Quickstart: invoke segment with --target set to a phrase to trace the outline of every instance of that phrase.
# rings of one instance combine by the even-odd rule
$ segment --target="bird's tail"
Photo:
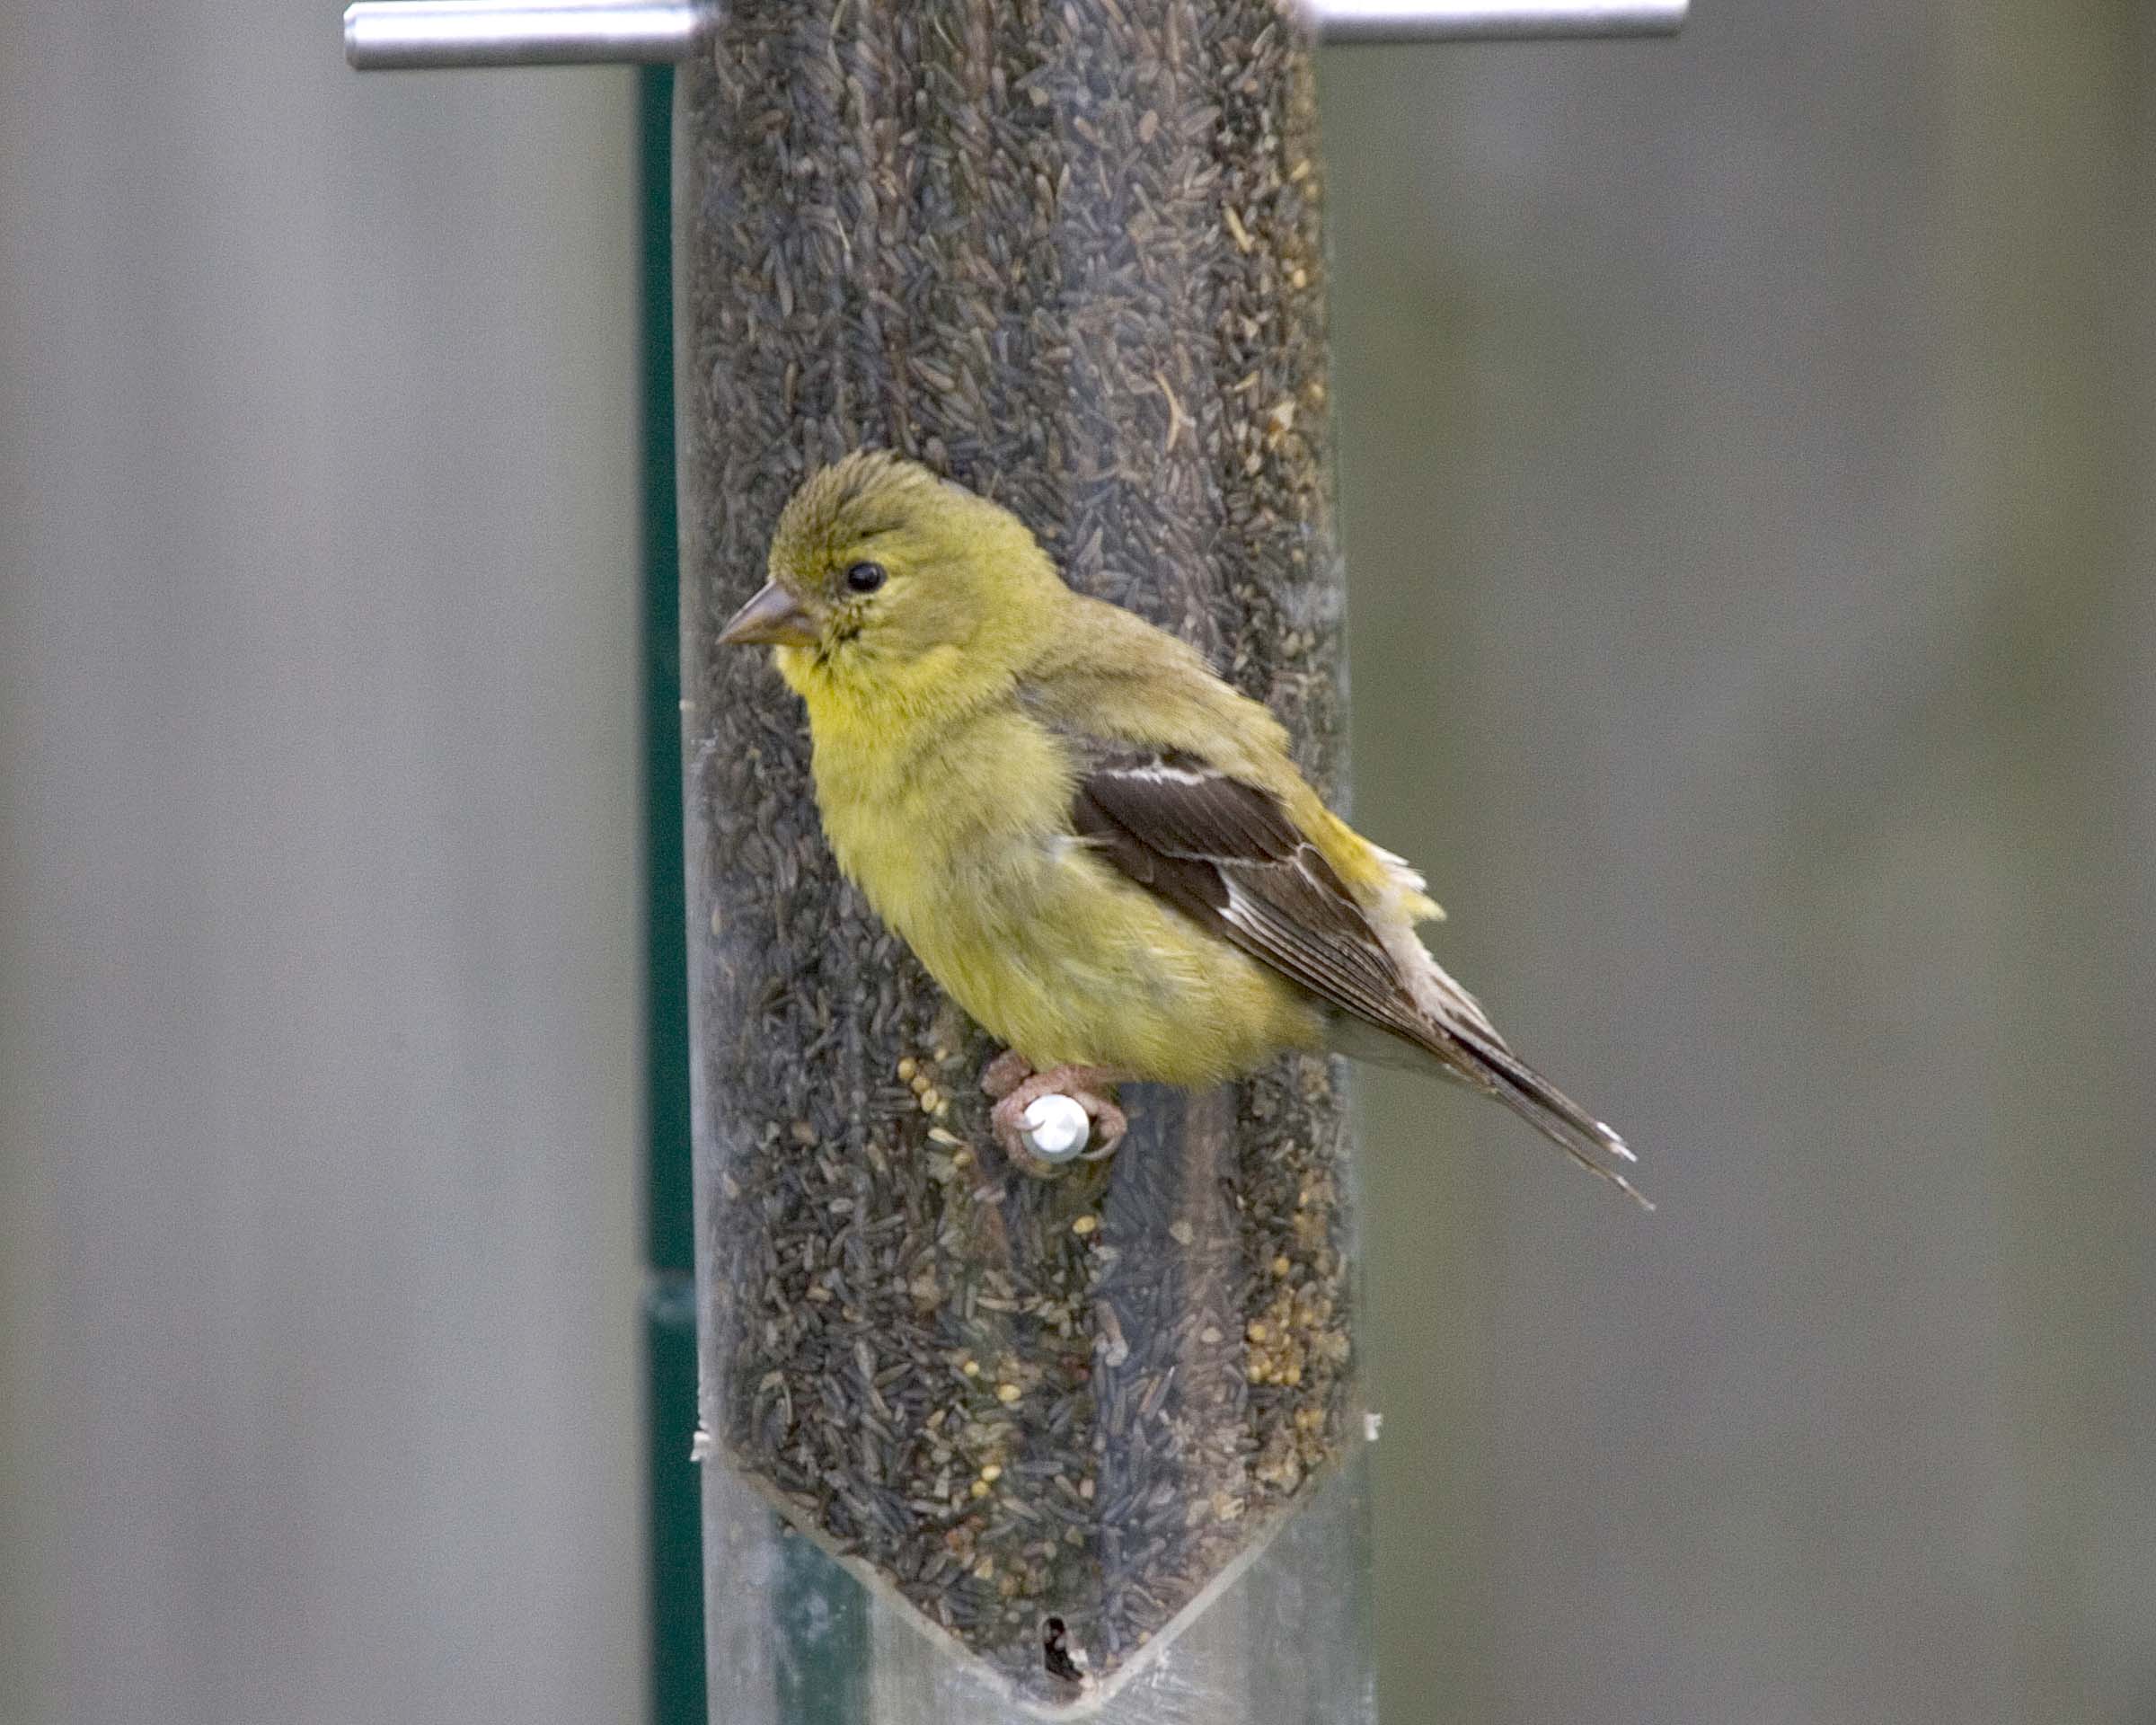
[[[1462,1075],[1522,1117],[1583,1167],[1613,1184],[1648,1212],[1656,1208],[1623,1172],[1638,1160],[1619,1133],[1590,1114],[1516,1057],[1499,1040],[1485,1037],[1471,1026],[1446,1027],[1438,1035],[1454,1046],[1436,1051]]]
[[[1523,1118],[1579,1164],[1618,1188],[1648,1211],[1655,1208],[1623,1172],[1638,1160],[1619,1133],[1587,1112],[1515,1055],[1484,1017],[1472,1020],[1426,996],[1410,1031],[1401,1020],[1384,1026],[1338,1014],[1332,1023],[1331,1046],[1351,1057],[1429,1073],[1433,1069],[1492,1096]]]

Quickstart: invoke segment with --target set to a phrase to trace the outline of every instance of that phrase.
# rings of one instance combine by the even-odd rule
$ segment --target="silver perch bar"
[[[349,65],[359,70],[670,62],[685,58],[720,24],[720,0],[355,0],[343,16]],[[1667,35],[1684,23],[1690,0],[1293,0],[1327,41],[1441,41]]]

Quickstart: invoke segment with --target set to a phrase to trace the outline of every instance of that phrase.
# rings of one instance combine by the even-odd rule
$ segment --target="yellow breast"
[[[1273,972],[1128,880],[1071,834],[1072,765],[1062,742],[1011,704],[977,712],[927,736],[906,736],[888,722],[866,726],[853,710],[824,712],[810,699],[817,803],[839,864],[938,981],[987,1031],[1039,1067],[1065,1063],[1100,1066],[1133,1077],[1185,1085],[1206,1085],[1251,1070],[1285,1047],[1317,1047],[1323,1024],[1316,1007]]]

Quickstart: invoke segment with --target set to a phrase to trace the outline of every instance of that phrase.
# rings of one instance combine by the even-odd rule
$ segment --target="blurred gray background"
[[[361,80],[343,70],[334,13],[321,7],[17,0],[0,13],[0,1725],[409,1725],[632,1720],[641,1676],[635,1232],[639,1138],[634,165],[630,74]]]
[[[1678,44],[1333,50],[1325,61],[1346,526],[1353,574],[1359,816],[1427,864],[1454,917],[1438,943],[1526,1049],[1641,1146],[1659,1215],[1635,1216],[1490,1108],[1401,1080],[1368,1081],[1383,1697],[1391,1721],[2146,1724],[2156,1718],[2156,21],[2134,0],[1705,0]],[[53,1725],[632,1720],[641,1684],[635,1365],[638,930],[632,83],[618,72],[354,78],[326,11],[33,1],[0,10],[0,1722]]]

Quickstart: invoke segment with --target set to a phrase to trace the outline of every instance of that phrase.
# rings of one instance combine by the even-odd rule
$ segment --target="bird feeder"
[[[994,1053],[836,872],[810,802],[802,714],[762,659],[715,645],[719,627],[756,586],[778,509],[809,471],[862,446],[898,449],[1008,504],[1034,527],[1073,583],[1180,633],[1288,722],[1314,783],[1340,789],[1342,573],[1333,535],[1312,67],[1304,30],[1272,2],[816,7],[741,4],[680,75],[676,147],[691,900],[705,913],[694,974],[706,1299],[703,1418],[732,1481],[707,1529],[734,1598],[750,1573],[768,1603],[810,1579],[831,1619],[866,1617],[873,1683],[911,1692],[893,1718],[943,1719],[969,1697],[1061,1712],[1193,1679],[1177,1643],[1293,1516],[1321,1496],[1352,1497],[1342,1466],[1363,1441],[1356,1381],[1352,1182],[1340,1075],[1312,1058],[1206,1097],[1126,1087],[1131,1132],[1111,1154],[1055,1177],[998,1147],[981,1081]],[[1327,1569],[1355,1557],[1358,1507],[1343,1502]],[[1359,1647],[1353,1585],[1334,1590],[1344,1647]],[[1249,1695],[1241,1651],[1204,1687]],[[743,1642],[772,1634],[751,1597]]]
[[[675,226],[698,1293],[710,1666],[713,1720],[934,1721],[1089,1716],[1110,1721],[1273,1722],[1373,1718],[1365,1452],[1376,1429],[1361,1399],[1354,1163],[1341,1068],[1303,1057],[1206,1095],[1127,1085],[1127,1135],[1103,1156],[1052,1098],[1016,1147],[991,1132],[983,1081],[995,1053],[836,871],[812,805],[803,715],[762,658],[718,646],[718,629],[758,585],[780,507],[810,471],[862,447],[897,449],[1008,505],[1031,526],[1074,584],[1180,634],[1289,727],[1299,765],[1330,800],[1344,794],[1343,571],[1334,533],[1323,237],[1312,48],[1327,8],[1262,0],[738,0],[722,13],[625,4],[495,6],[412,1],[347,14],[356,62],[422,65],[601,58],[676,58]],[[1343,29],[1479,34],[1674,27],[1682,4],[1335,6]]]

